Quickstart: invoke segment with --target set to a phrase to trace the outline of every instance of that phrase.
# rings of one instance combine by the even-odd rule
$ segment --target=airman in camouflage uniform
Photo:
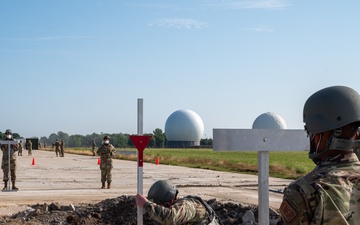
[[[96,144],[95,139],[92,144],[92,151],[94,157],[95,155]]]
[[[280,208],[280,212],[281,218],[278,224],[303,225],[307,224],[318,225],[352,225],[359,224],[360,220],[360,162],[353,150],[360,147],[360,143],[357,139],[359,134],[358,130],[360,123],[360,95],[353,89],[343,86],[332,86],[318,91],[309,97],[304,106],[303,117],[305,128],[308,133],[310,141],[310,148],[309,157],[315,162],[316,166],[314,170],[305,176],[293,182],[285,189],[283,199]]]
[[[58,138],[54,144],[56,156],[57,158],[60,154],[60,144],[58,140]]]
[[[32,141],[30,140],[28,140],[27,146],[28,152],[28,156],[32,156]]]
[[[98,149],[96,154],[100,156],[100,158],[101,182],[102,184],[101,188],[105,188],[105,183],[107,180],[107,188],[109,189],[111,188],[112,176],[112,170],[113,166],[112,157],[116,154],[116,150],[112,144],[110,144],[110,137],[108,136],[104,136],[102,144]]]
[[[151,186],[148,192],[148,198],[141,194],[137,194],[136,199],[136,204],[141,207],[143,207],[150,217],[163,225],[180,225],[184,224],[191,225],[220,225],[222,224],[215,212],[204,200],[197,196],[187,196],[183,198],[178,198],[178,191],[175,186],[168,182],[160,179]]]
[[[60,157],[64,157],[64,144],[65,146],[64,140],[61,140],[60,145]]]
[[[18,146],[19,144],[18,152],[18,156],[22,156],[22,141],[21,139],[19,143]]]
[[[7,190],[7,185],[9,178],[9,158],[8,145],[6,144],[2,144],[1,147],[0,147],[3,153],[2,159],[2,163],[1,167],[3,170],[3,176],[4,186],[3,190]],[[15,186],[16,178],[16,159],[17,159],[16,155],[16,151],[18,151],[18,145],[12,144],[10,150],[10,171],[12,184],[12,188],[13,190],[17,190],[19,189]],[[6,135],[5,141],[14,141],[12,131],[8,128],[5,133]]]

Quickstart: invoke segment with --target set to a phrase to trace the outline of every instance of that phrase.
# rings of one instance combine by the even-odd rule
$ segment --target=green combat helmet
[[[178,191],[175,186],[164,180],[158,180],[160,181],[156,181],[150,188],[148,192],[148,198],[150,199],[157,204],[160,204],[168,202],[175,198],[178,193]]]
[[[323,132],[337,129],[351,123],[355,122],[360,121],[360,95],[354,90],[348,87],[344,86],[332,86],[318,91],[309,97],[306,102],[304,106],[303,115],[303,120],[307,131],[312,134],[322,133]]]
[[[303,111],[303,121],[305,124],[305,129],[310,136],[327,131],[333,131],[332,137],[328,143],[326,150],[321,153],[316,153],[314,146],[310,145],[309,157],[317,164],[319,161],[319,157],[326,152],[332,149],[347,151],[353,149],[359,148],[360,144],[359,141],[346,140],[337,138],[341,133],[341,128],[346,125],[356,122],[360,122],[360,95],[354,90],[345,86],[331,86],[318,91],[309,97],[305,103]]]
[[[13,133],[11,129],[7,129],[5,132],[5,134],[11,134],[12,136]]]

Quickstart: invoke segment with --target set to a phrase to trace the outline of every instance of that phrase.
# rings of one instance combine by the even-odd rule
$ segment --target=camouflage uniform
[[[56,155],[58,157],[60,154],[60,145],[58,140],[54,143]]]
[[[94,142],[93,140],[92,149],[93,156],[95,156],[95,152],[96,146],[95,140]]]
[[[310,173],[304,177],[292,182],[286,189],[284,193],[283,201],[280,207],[280,212],[282,216],[282,221],[278,224],[290,224],[294,225],[303,224],[321,224],[332,225],[347,224],[352,225],[359,224],[360,220],[360,163],[357,157],[354,153],[350,153],[342,157],[335,160],[328,160],[320,164]]]
[[[18,156],[22,156],[22,140],[20,140],[18,148]]]
[[[31,140],[28,140],[27,146],[28,152],[28,156],[31,156],[32,154],[32,144]]]
[[[3,180],[5,184],[5,188],[9,178],[9,173],[8,175],[9,169],[9,162],[8,149],[8,145],[6,144],[1,145],[1,147],[3,154],[2,159],[2,163],[1,167],[3,170]],[[16,153],[14,152],[18,151],[19,146],[17,145],[12,144],[10,150],[10,168],[11,180],[13,184],[13,188],[15,187],[16,175],[16,158],[17,160]],[[6,141],[13,141],[16,139],[7,139],[7,138],[3,140]]]
[[[101,147],[98,148],[97,153],[100,157],[101,160],[100,163],[101,177],[102,187],[103,189],[105,184],[106,180],[108,184],[108,188],[110,188],[110,185],[112,181],[112,170],[113,166],[112,157],[115,155],[116,151],[116,150],[113,145],[109,144],[107,145],[103,143],[101,146]]]
[[[164,225],[168,225],[187,224],[187,225],[194,224],[200,225],[204,224],[209,224],[209,214],[206,208],[198,199],[189,196],[184,198],[179,199],[173,203],[170,207],[164,207],[150,201],[147,202],[144,206],[144,208],[150,217],[160,223]]]
[[[60,157],[64,157],[64,144],[65,144],[63,140],[61,140],[60,145]]]

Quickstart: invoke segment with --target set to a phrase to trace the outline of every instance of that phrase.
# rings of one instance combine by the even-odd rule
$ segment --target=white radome
[[[183,110],[178,110],[174,112],[170,115],[166,121],[165,126],[165,132],[166,136],[169,141],[200,141],[202,136],[204,132],[204,126],[203,122],[201,118],[198,114],[193,111],[186,109],[181,109]]]
[[[264,113],[257,117],[253,123],[252,129],[287,129],[287,126],[285,121],[282,117],[275,113],[271,112],[266,112],[268,113]]]

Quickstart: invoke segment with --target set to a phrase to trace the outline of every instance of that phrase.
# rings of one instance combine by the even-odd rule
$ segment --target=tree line
[[[58,140],[64,140],[66,147],[91,147],[94,140],[98,147],[101,143],[103,138],[106,135],[110,136],[111,140],[111,144],[118,148],[130,148],[135,147],[130,138],[130,134],[118,133],[102,133],[100,134],[94,133],[86,135],[74,134],[76,135],[70,135],[62,131],[58,131],[57,133],[53,133],[49,135],[49,137],[44,136],[39,139],[39,143],[43,146],[44,142],[48,146],[50,146]],[[142,135],[151,135],[152,137],[147,147],[152,148],[166,148],[167,139],[165,134],[160,128],[156,128],[152,133],[146,133]],[[212,146],[212,138],[200,139],[200,145],[205,146]],[[21,139],[22,137],[17,133],[13,133],[13,137],[16,139]],[[1,139],[5,138],[5,134],[0,132]]]

